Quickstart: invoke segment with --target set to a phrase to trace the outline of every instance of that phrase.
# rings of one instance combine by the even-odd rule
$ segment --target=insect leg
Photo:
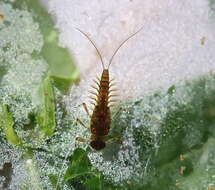
[[[118,105],[116,104],[112,104],[108,105],[108,107],[113,107]]]
[[[80,137],[76,137],[75,141],[76,139],[76,141],[88,143],[92,141],[89,139],[85,139]]]
[[[111,142],[116,142],[122,144],[122,139],[119,137],[114,137],[109,139],[105,142],[108,144],[113,143]]]
[[[77,118],[76,121],[76,123],[78,123],[83,126],[89,129],[90,128],[86,126],[81,120]]]
[[[84,109],[89,117],[91,117],[88,109],[86,103],[84,103],[82,104]]]

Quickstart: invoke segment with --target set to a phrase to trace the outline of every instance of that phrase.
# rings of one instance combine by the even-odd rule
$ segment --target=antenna
[[[119,46],[115,51],[112,56],[109,62],[108,68],[109,70],[109,67],[111,64],[114,57],[118,51],[127,41],[138,33],[143,29],[143,25],[140,29],[125,39]]]
[[[101,54],[95,44],[90,38],[88,35],[78,28],[74,28],[77,30],[81,33],[89,40],[96,50],[98,55],[99,55],[102,65],[103,69],[105,69],[103,60]]]

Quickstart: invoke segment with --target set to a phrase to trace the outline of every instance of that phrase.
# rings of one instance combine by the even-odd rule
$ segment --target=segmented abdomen
[[[106,106],[108,105],[108,101],[109,87],[109,73],[107,69],[105,69],[102,74],[99,88],[98,100],[97,104],[99,105],[100,104],[105,104]]]
[[[100,82],[99,87],[97,98],[97,104],[94,109],[91,119],[91,131],[93,135],[100,136],[104,136],[108,135],[110,127],[111,121],[110,110],[108,106],[109,85],[109,73],[107,69],[105,69],[102,74]]]

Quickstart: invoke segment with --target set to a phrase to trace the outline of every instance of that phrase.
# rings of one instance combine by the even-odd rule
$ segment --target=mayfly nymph
[[[107,68],[105,68],[103,60],[101,54],[95,44],[89,37],[87,34],[80,30],[81,29],[75,28],[86,37],[95,48],[97,53],[100,58],[102,65],[103,70],[100,79],[94,81],[96,85],[92,87],[97,90],[95,91],[97,92],[91,92],[94,96],[92,98],[94,106],[93,110],[92,115],[90,115],[88,110],[86,104],[83,104],[86,111],[90,117],[91,118],[90,123],[91,139],[84,139],[80,137],[77,137],[76,140],[82,142],[88,142],[93,149],[98,150],[104,149],[106,145],[107,137],[109,133],[111,124],[111,116],[110,107],[114,104],[112,104],[115,100],[111,98],[117,95],[115,94],[111,94],[112,92],[116,90],[117,89],[112,89],[112,88],[114,84],[109,78],[109,68],[112,62],[114,57],[118,51],[122,46],[126,42],[131,38],[141,31],[142,28],[124,40],[114,52],[110,60]],[[77,118],[77,122],[84,126],[86,126],[78,119]]]

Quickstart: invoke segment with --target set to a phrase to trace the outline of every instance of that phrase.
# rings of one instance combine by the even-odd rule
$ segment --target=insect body
[[[114,89],[110,89],[113,85],[109,79],[109,66],[110,66],[115,55],[123,44],[128,40],[139,32],[142,28],[136,32],[130,36],[120,44],[120,46],[116,49],[109,62],[108,68],[104,68],[104,63],[101,55],[99,51],[91,39],[84,32],[79,29],[76,29],[80,32],[90,41],[95,48],[100,58],[102,63],[103,71],[100,79],[97,79],[100,81],[95,81],[97,86],[98,87],[93,87],[95,88],[97,92],[91,92],[96,96],[92,98],[94,101],[93,103],[95,107],[91,116],[90,128],[91,134],[91,138],[92,139],[88,140],[78,137],[75,139],[81,142],[90,142],[90,145],[93,149],[98,150],[105,148],[106,144],[106,137],[108,136],[111,124],[111,117],[110,106],[113,106],[109,103],[116,101],[110,98],[117,95],[113,94],[110,93],[116,90]],[[89,113],[85,104],[84,103],[85,110]],[[78,120],[80,124],[85,125],[79,120]]]
[[[108,135],[110,127],[111,121],[111,115],[109,105],[109,73],[108,69],[104,69],[102,73],[102,74],[99,86],[96,104],[91,117],[91,122],[90,127],[92,135],[91,136],[91,141],[90,143],[91,147],[97,150],[103,149],[105,146],[105,137]]]

